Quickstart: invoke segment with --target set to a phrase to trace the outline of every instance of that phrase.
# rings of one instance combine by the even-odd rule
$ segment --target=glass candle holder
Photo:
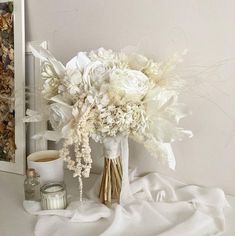
[[[66,191],[65,184],[59,183],[49,183],[51,184],[46,184],[42,186],[40,190],[41,196],[41,205],[43,210],[44,210],[65,209],[67,205],[67,196]]]

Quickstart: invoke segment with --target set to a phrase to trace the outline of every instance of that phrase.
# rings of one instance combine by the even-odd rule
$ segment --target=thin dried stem
[[[108,206],[111,206],[112,202],[112,200],[117,200],[119,203],[121,190],[122,180],[122,168],[121,159],[119,158],[114,159],[104,158],[104,167],[102,179],[99,193],[99,197],[102,203]]]

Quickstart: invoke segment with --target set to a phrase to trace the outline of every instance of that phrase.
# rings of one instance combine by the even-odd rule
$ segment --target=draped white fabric
[[[228,206],[224,193],[221,189],[215,188],[208,188],[191,185],[185,185],[173,179],[161,175],[157,173],[151,173],[142,177],[134,177],[133,173],[129,175],[130,181],[130,188],[134,198],[130,201],[122,205],[114,204],[110,209],[99,202],[98,193],[100,182],[99,177],[87,194],[89,199],[82,202],[72,201],[66,210],[61,210],[41,211],[39,203],[27,201],[24,202],[24,207],[29,213],[39,215],[39,218],[35,228],[35,235],[38,236],[78,236],[119,236],[123,235],[134,236],[197,236],[216,235],[223,231],[225,224],[223,208]]]

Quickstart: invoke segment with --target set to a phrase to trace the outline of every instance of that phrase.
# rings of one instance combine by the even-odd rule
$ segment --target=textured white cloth
[[[197,236],[216,235],[223,231],[225,223],[224,220],[223,208],[228,206],[224,193],[221,189],[215,188],[206,188],[193,185],[185,185],[173,179],[161,175],[157,173],[151,173],[142,177],[136,177],[130,176],[130,184],[131,190],[135,199],[125,205],[113,204],[111,209],[100,203],[97,197],[100,182],[99,177],[87,194],[89,199],[82,202],[75,201],[70,203],[66,210],[60,210],[40,211],[40,203],[25,201],[24,204],[25,210],[32,214],[40,215],[35,228],[35,236],[42,236],[120,236]]]

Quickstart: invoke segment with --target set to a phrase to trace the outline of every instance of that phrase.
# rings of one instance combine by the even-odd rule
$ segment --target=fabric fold
[[[157,173],[151,173],[141,177],[129,177],[130,181],[130,189],[133,195],[132,200],[126,201],[124,205],[114,204],[109,208],[99,202],[97,195],[100,183],[99,176],[87,193],[88,198],[83,202],[75,201],[71,201],[66,210],[41,211],[39,203],[25,201],[24,206],[25,210],[32,214],[40,216],[35,229],[35,236],[62,236],[66,235],[73,236],[77,235],[82,236],[98,235],[103,236],[119,236],[123,235],[134,236],[174,236],[178,235],[197,236],[201,236],[216,235],[224,231],[225,223],[223,209],[229,205],[222,190],[217,188],[209,188],[192,185],[185,185],[175,180]]]

